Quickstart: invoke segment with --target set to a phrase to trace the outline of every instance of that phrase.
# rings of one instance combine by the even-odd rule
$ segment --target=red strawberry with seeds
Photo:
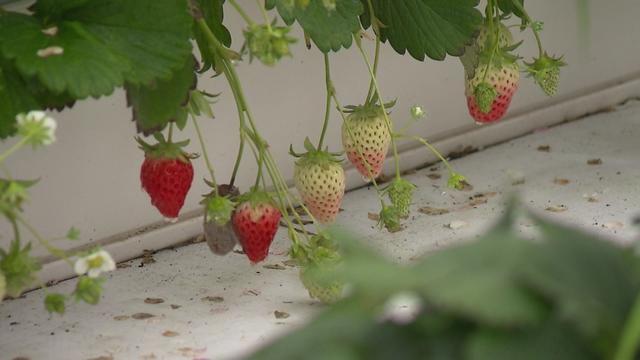
[[[270,246],[278,229],[281,213],[278,209],[269,195],[263,191],[254,190],[241,196],[238,201],[239,203],[234,212],[232,218],[232,225],[239,242],[242,246],[245,253],[252,263],[257,263],[262,261],[267,257]]]
[[[164,217],[170,220],[177,219],[193,180],[193,168],[190,159],[194,157],[184,152],[182,148],[188,144],[188,140],[183,142],[175,143],[167,142],[162,135],[158,133],[153,136],[158,140],[157,144],[151,145],[138,138],[136,139],[145,153],[145,159],[141,167],[140,176],[142,188],[149,194],[152,203]]]

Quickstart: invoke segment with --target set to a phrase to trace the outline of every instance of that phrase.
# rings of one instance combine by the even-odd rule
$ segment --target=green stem
[[[256,2],[261,11],[265,23],[270,33],[271,31],[271,25],[268,16],[267,12],[264,5],[262,4],[260,0],[256,0]]]
[[[368,57],[364,50],[361,41],[356,37],[356,44],[366,64],[373,83],[375,90],[380,102],[380,105],[386,125],[391,137],[391,142],[395,165],[395,173],[397,179],[401,179],[400,165],[396,142],[391,122],[388,116],[382,95],[374,72]]]
[[[225,56],[226,50],[216,37],[203,19],[198,19],[197,24],[203,31],[208,41],[218,53],[225,76],[232,89],[235,101],[240,113],[245,112],[253,132],[246,129],[247,134],[257,148],[258,152],[264,153],[265,165],[278,195],[278,199],[282,205],[284,219],[290,229],[294,229],[288,217],[284,204],[288,203],[292,209],[296,209],[291,202],[290,197],[300,204],[305,211],[317,226],[315,219],[302,202],[297,200],[293,195],[289,193],[286,183],[275,165],[271,165],[272,159],[268,150],[264,148],[264,141],[259,137],[252,115],[247,106],[242,89],[241,85],[234,67]],[[294,210],[294,215],[302,226],[303,223],[298,214]],[[291,240],[297,245],[297,238]],[[245,116],[240,116],[242,122]]]
[[[368,0],[368,6],[370,14],[370,20],[374,33],[376,37],[375,51],[373,71],[376,76],[379,64],[381,43],[380,36],[379,37],[380,31],[379,26],[377,20],[374,15],[374,10],[373,5],[371,0]],[[373,79],[371,79],[367,96],[365,104],[369,104],[372,99],[374,88],[374,84]]]
[[[264,159],[264,151],[259,151],[258,169],[256,177],[256,179],[254,184],[254,188],[258,188],[260,181],[262,178],[263,167]]]
[[[17,221],[16,221],[15,217],[11,216],[7,216],[7,218],[11,224],[13,229],[14,235],[15,238],[18,243],[20,243],[20,233]]]
[[[3,164],[7,157],[9,156],[18,150],[23,146],[29,141],[30,137],[31,136],[27,135],[4,152],[4,153],[0,154],[0,164]]]
[[[244,150],[244,137],[242,130],[243,131],[241,128],[240,133],[240,142],[236,159],[233,169],[231,177],[229,183],[230,187],[234,186],[235,181],[239,168],[243,154]]]
[[[172,142],[173,128],[173,122],[171,122],[169,123],[168,136],[167,140],[170,144]]]
[[[615,353],[614,360],[633,360],[640,343],[640,294],[636,299],[626,323],[619,343]]]
[[[403,135],[403,137],[404,137],[415,140],[423,144],[442,161],[447,168],[450,174],[454,173],[453,169],[450,164],[438,150],[426,140],[424,138],[417,136],[409,136]]]
[[[229,0],[229,2],[246,22],[251,26],[254,26],[255,24],[253,21],[247,14],[242,7],[240,7],[238,3],[234,0]]]
[[[328,126],[330,115],[331,100],[333,91],[331,84],[330,78],[331,78],[329,65],[328,58],[328,54],[324,53],[325,76],[326,90],[326,102],[325,115],[322,129],[317,149],[321,151],[323,146],[323,142],[325,137]]]
[[[214,169],[209,159],[208,153],[206,149],[205,143],[199,126],[196,117],[192,113],[192,118],[195,129],[200,143],[204,159],[210,176],[211,182],[213,184],[214,194],[218,194],[217,182],[215,178]]]
[[[69,258],[64,250],[59,249],[54,246],[46,239],[25,219],[19,214],[15,214],[17,221],[25,227],[43,247],[45,247],[49,253],[64,260],[73,268],[73,264]]]
[[[542,58],[544,54],[544,50],[543,49],[541,40],[540,35],[535,27],[532,26],[533,22],[533,21],[528,14],[526,10],[520,1],[521,0],[512,0],[512,2],[516,8],[517,9],[523,14],[525,20],[529,23],[529,27],[530,27],[533,33],[537,43],[539,53],[539,57]]]

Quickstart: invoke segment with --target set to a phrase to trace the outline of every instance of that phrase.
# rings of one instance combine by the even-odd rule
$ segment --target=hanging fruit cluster
[[[193,161],[197,156],[187,153],[188,140],[174,141],[177,130],[182,130],[191,118],[208,172],[207,185],[212,189],[201,201],[204,213],[203,233],[213,254],[227,255],[238,243],[253,264],[265,260],[278,229],[284,226],[292,243],[290,255],[300,266],[300,277],[311,296],[329,303],[339,297],[343,285],[312,276],[316,269],[340,265],[340,245],[324,231],[338,217],[345,190],[344,161],[348,161],[374,187],[380,199],[379,217],[381,226],[391,232],[401,230],[403,220],[409,215],[415,185],[402,177],[397,143],[401,138],[423,144],[441,159],[449,171],[449,187],[462,188],[466,178],[454,171],[442,155],[425,139],[396,129],[390,114],[396,102],[383,95],[376,77],[381,63],[380,49],[384,43],[421,61],[426,57],[441,61],[448,55],[461,58],[465,74],[464,92],[471,116],[479,125],[503,119],[518,88],[522,71],[534,80],[548,96],[557,93],[562,58],[551,56],[541,46],[542,23],[531,20],[521,0],[488,0],[483,17],[476,0],[449,1],[413,0],[394,1],[384,0],[256,0],[262,18],[259,22],[251,18],[237,0],[87,0],[56,7],[43,0],[35,2],[29,15],[0,10],[0,100],[0,139],[14,134],[18,128],[14,120],[17,113],[35,109],[61,109],[83,98],[106,96],[122,85],[139,133],[155,138],[155,143],[136,139],[145,156],[139,173],[142,186],[159,212],[168,220],[176,221],[193,182]],[[290,190],[259,130],[259,123],[246,97],[235,63],[246,58],[274,67],[284,57],[293,55],[289,47],[299,40],[291,36],[291,26],[297,22],[302,28],[307,49],[317,48],[324,61],[326,107],[321,134],[304,138],[304,152],[296,152],[297,143],[291,146],[296,193]],[[214,116],[210,105],[216,96],[197,86],[198,74],[208,73],[225,79],[237,108],[239,147],[231,177],[226,184],[218,182],[197,118]],[[355,45],[371,80],[362,104],[343,106],[331,79],[330,53]],[[519,30],[531,30],[538,46],[538,55],[529,62],[522,62],[508,22],[519,18]],[[246,22],[243,47],[234,52],[231,35],[223,23],[224,11],[231,8]],[[324,143],[334,107],[341,120],[343,149],[328,149]],[[256,180],[250,189],[237,189],[236,176],[247,152],[251,157]],[[384,188],[378,180],[390,151],[395,172]],[[376,41],[373,59],[362,45],[368,38]],[[415,120],[425,116],[421,107],[411,109]],[[193,56],[193,40],[197,46],[199,59]],[[280,15],[270,19],[272,9]]]

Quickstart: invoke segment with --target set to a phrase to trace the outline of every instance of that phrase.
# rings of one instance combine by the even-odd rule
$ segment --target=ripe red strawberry
[[[486,24],[482,27],[475,43],[468,47],[465,54],[461,59],[464,65],[466,74],[465,81],[465,94],[470,115],[480,124],[494,122],[500,120],[508,110],[514,95],[518,88],[520,76],[519,67],[516,62],[517,58],[509,53],[520,44],[512,45],[513,39],[512,34],[506,26],[499,22],[495,24],[494,33],[490,33],[489,28]]]
[[[138,138],[137,140],[145,154],[145,159],[141,167],[140,176],[142,188],[149,194],[152,203],[166,219],[173,220],[177,218],[193,181],[193,168],[190,159],[193,157],[181,149],[188,144],[188,140],[177,143],[167,142],[161,134],[153,135],[159,142],[154,145],[150,145]]]
[[[342,127],[342,140],[345,151],[348,158],[356,167],[363,177],[368,178],[372,177],[377,177],[380,173],[385,160],[391,138],[381,107],[377,105],[352,107],[352,112],[347,118]],[[360,155],[364,155],[364,160]],[[367,170],[368,166],[371,173]]]
[[[301,158],[295,163],[294,174],[294,183],[304,202],[315,219],[324,224],[332,223],[335,219],[339,211],[345,191],[345,177],[343,168],[340,164],[340,160],[336,159],[336,155],[325,151],[315,149],[307,137],[305,140],[305,148],[309,151],[304,154],[296,154],[291,148],[290,152],[293,156]]]
[[[252,263],[256,263],[260,262],[266,258],[271,244],[278,229],[281,213],[275,205],[270,197],[266,192],[254,190],[238,198],[239,203],[234,212],[232,218],[232,225],[239,242],[242,246],[245,253]]]

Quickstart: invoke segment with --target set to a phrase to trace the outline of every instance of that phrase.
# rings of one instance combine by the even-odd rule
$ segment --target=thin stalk
[[[380,51],[381,44],[380,35],[380,31],[379,26],[374,14],[374,10],[372,0],[368,0],[368,7],[370,15],[370,20],[372,28],[376,37],[374,64],[373,70],[375,75],[377,75],[378,65],[379,67]],[[370,82],[369,88],[365,104],[369,104],[373,95],[374,87],[373,78]]]
[[[370,62],[368,57],[366,53],[363,48],[362,44],[360,40],[356,38],[356,44],[366,64],[373,82],[375,90],[380,102],[381,107],[387,128],[391,136],[391,142],[395,165],[396,178],[399,179],[401,178],[400,165],[396,142],[391,122],[388,116],[384,103],[383,99],[377,80]]]
[[[213,184],[214,194],[217,195],[218,191],[217,183],[215,178],[214,169],[209,159],[208,153],[206,149],[205,143],[199,126],[196,117],[192,113],[192,118],[195,129],[200,143],[204,159],[210,176],[211,182]]]
[[[636,299],[623,331],[613,359],[616,360],[633,360],[639,346],[640,342],[640,294]]]
[[[256,0],[256,2],[261,11],[262,16],[269,31],[271,32],[271,27],[267,12],[264,6],[261,2],[260,0]]]
[[[14,235],[15,238],[18,243],[20,243],[20,233],[17,221],[16,221],[15,217],[13,217],[7,216],[7,218],[11,224],[13,229]]]
[[[0,164],[4,163],[4,162],[8,156],[9,156],[18,150],[28,142],[30,137],[31,136],[27,135],[4,152],[4,153],[0,154]]]
[[[235,181],[239,168],[242,158],[244,150],[244,136],[241,129],[240,138],[240,142],[236,159],[233,169],[231,177],[229,183],[230,187],[234,186]]]
[[[331,77],[328,59],[328,54],[324,53],[325,76],[326,90],[326,102],[325,115],[322,129],[317,149],[322,150],[323,143],[326,133],[328,126],[330,115],[330,111],[332,95],[333,89],[332,88],[330,79]]]
[[[421,143],[425,146],[441,160],[447,168],[450,174],[455,172],[454,171],[450,164],[438,150],[426,140],[424,138],[417,136],[411,136],[401,135],[404,137],[415,140]]]
[[[264,151],[260,151],[259,149],[258,171],[256,177],[255,183],[254,184],[254,188],[258,188],[261,178],[262,180],[262,175],[264,159]]]
[[[520,2],[520,0],[512,0],[512,2],[517,9],[522,13],[526,21],[528,22],[536,40],[540,57],[544,56],[544,51],[542,45],[541,39],[539,34],[537,30],[532,26],[533,22],[524,7]]]
[[[229,0],[229,2],[235,9],[248,25],[252,26],[255,25],[254,21],[250,18],[241,6],[234,0]]]
[[[290,202],[293,197],[302,207],[317,226],[315,219],[302,202],[298,201],[293,195],[288,192],[288,188],[282,176],[275,166],[268,149],[265,148],[265,144],[258,134],[257,130],[252,114],[248,108],[240,82],[237,73],[235,69],[224,55],[225,51],[224,47],[215,36],[203,19],[198,19],[197,24],[203,31],[209,43],[217,50],[220,55],[220,60],[223,64],[223,71],[232,90],[234,95],[234,99],[238,107],[240,112],[244,111],[249,121],[252,131],[245,129],[249,137],[257,148],[258,152],[264,153],[265,167],[270,176],[281,204],[289,203],[292,209],[296,207]],[[293,228],[287,214],[283,214],[285,221],[290,228]],[[304,224],[296,212],[293,213],[300,224]],[[292,240],[297,246],[297,238]],[[281,207],[286,210],[286,205]],[[240,119],[245,119],[242,115]]]
[[[43,247],[45,247],[49,253],[64,260],[66,262],[73,267],[73,264],[64,251],[55,247],[46,239],[25,219],[19,214],[15,215],[17,221],[25,227]]]
[[[167,140],[170,144],[172,142],[173,128],[173,122],[171,122],[169,123],[168,136]]]

